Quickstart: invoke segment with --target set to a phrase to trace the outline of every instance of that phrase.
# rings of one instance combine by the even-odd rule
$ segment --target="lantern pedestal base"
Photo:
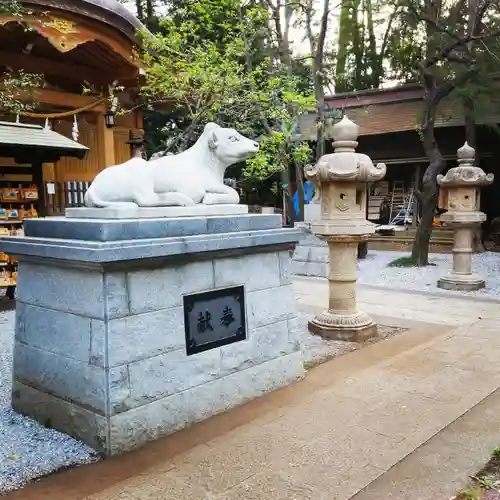
[[[439,279],[437,283],[438,288],[447,290],[466,291],[473,291],[481,289],[485,287],[485,281],[480,276],[473,274],[465,275],[453,274],[453,273]]]
[[[316,317],[308,323],[309,331],[313,334],[318,335],[326,339],[356,342],[360,342],[377,335],[377,326],[369,316],[362,312],[358,312],[351,314],[341,314],[330,311],[326,311]]]

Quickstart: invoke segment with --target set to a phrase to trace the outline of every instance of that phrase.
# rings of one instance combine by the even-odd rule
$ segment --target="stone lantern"
[[[327,338],[354,341],[362,340],[376,334],[376,325],[368,315],[357,310],[356,301],[356,271],[357,249],[359,242],[367,240],[369,234],[374,233],[375,225],[366,220],[366,183],[378,181],[385,176],[386,168],[384,164],[374,165],[369,157],[355,152],[358,143],[359,127],[345,116],[332,129],[334,153],[322,156],[316,165],[305,167],[305,176],[321,187],[321,218],[311,224],[311,230],[317,236],[327,241],[329,252],[329,309],[309,322],[309,331]]]
[[[474,232],[482,222],[486,221],[486,215],[480,211],[480,187],[491,184],[494,178],[494,174],[487,174],[480,168],[475,166],[475,150],[466,143],[457,151],[458,166],[449,170],[445,176],[437,175],[437,181],[440,186],[447,190],[447,212],[440,216],[442,221],[447,223],[454,228],[453,264],[452,272],[438,280],[438,287],[443,289],[467,291],[482,289],[485,285],[485,281],[480,277],[472,272],[472,244]]]

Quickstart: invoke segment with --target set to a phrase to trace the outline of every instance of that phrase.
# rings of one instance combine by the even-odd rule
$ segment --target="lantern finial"
[[[462,147],[457,150],[457,158],[458,162],[460,165],[465,164],[474,164],[475,156],[475,149],[470,146],[466,141]]]

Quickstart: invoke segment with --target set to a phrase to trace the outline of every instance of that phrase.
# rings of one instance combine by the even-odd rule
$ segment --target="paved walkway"
[[[360,304],[365,311],[394,326],[407,325],[413,328],[405,333],[326,363],[310,371],[304,381],[266,396],[124,456],[82,469],[55,475],[9,497],[29,500],[126,500],[130,499],[205,500],[345,500],[357,494],[360,500],[394,498],[448,500],[437,481],[420,496],[389,495],[390,478],[397,466],[403,466],[406,457],[441,435],[441,431],[468,412],[500,387],[500,304],[393,292],[362,288],[359,293]],[[316,312],[326,300],[325,281],[300,279],[295,282],[299,307],[306,312]],[[495,432],[488,428],[488,443],[500,438],[500,428]],[[420,472],[435,473],[427,464]],[[460,469],[464,481],[469,471]]]

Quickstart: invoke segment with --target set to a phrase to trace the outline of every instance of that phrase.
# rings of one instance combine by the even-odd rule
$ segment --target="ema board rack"
[[[33,184],[25,188],[17,187],[0,188],[0,236],[24,236],[23,221],[28,218],[38,218],[38,213],[36,206],[38,199],[38,189]],[[0,289],[7,288],[7,294],[10,298],[14,298],[14,291],[17,284],[18,268],[16,260],[0,250]]]

